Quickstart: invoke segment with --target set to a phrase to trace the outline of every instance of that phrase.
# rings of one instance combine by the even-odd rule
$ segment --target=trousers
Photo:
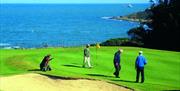
[[[145,78],[144,77],[144,67],[137,67],[136,72],[137,72],[136,75],[136,82],[139,82],[140,73],[141,75],[141,83],[143,83]]]
[[[115,71],[114,74],[116,77],[119,77],[119,74],[121,69],[121,65],[119,63],[117,66],[114,62]]]
[[[84,57],[84,60],[83,63],[84,61],[83,66],[84,68],[87,63],[88,67],[91,67],[90,58],[90,57]]]

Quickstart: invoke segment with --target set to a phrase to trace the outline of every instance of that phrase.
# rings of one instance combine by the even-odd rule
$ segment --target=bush
[[[142,46],[143,44],[143,43],[132,40],[131,40],[127,38],[114,38],[116,39],[111,39],[101,43],[100,45],[103,46]]]

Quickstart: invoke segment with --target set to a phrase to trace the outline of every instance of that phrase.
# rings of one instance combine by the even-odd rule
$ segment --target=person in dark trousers
[[[141,72],[141,83],[143,83],[145,78],[144,77],[144,67],[147,63],[147,62],[144,56],[142,54],[144,53],[141,51],[139,51],[139,56],[136,58],[135,67],[137,73],[136,76],[136,81],[138,84],[139,80],[139,76]]]
[[[54,58],[49,58],[52,56],[49,54],[45,56],[40,64],[40,70],[43,71],[48,71],[46,70],[51,71],[52,70],[49,64],[50,63],[48,62]]]
[[[121,54],[123,51],[124,50],[120,49],[114,54],[114,61],[113,59],[115,70],[116,71],[112,74],[114,74],[116,78],[119,78],[119,73],[121,69],[120,61],[121,55]]]

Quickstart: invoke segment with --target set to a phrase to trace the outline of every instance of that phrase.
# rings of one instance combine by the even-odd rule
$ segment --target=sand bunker
[[[19,75],[7,77],[0,77],[0,90],[5,91],[130,91],[129,89],[112,84],[102,81],[91,80],[81,79],[74,80],[60,79],[53,79],[44,75],[37,74],[33,74],[33,73],[31,74]]]

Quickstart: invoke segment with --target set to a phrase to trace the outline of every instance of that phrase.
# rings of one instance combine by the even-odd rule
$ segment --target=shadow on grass
[[[57,76],[46,74],[40,74],[46,76],[49,78],[57,80],[56,79],[71,80],[78,80],[80,78],[76,78],[66,77]]]
[[[161,90],[164,91],[180,91],[180,90]]]
[[[62,65],[64,66],[71,67],[82,68],[82,66],[79,66],[70,64],[68,65]]]
[[[136,81],[123,80],[119,79],[119,80],[116,79],[116,80],[113,79],[112,81],[117,81],[125,82],[132,83],[136,83]]]
[[[39,69],[30,69],[27,71],[42,71]]]
[[[96,81],[96,79],[88,78],[80,78],[66,77],[58,76],[46,74],[40,73],[40,75],[43,75],[51,79],[58,80],[58,79],[67,80],[76,80],[83,79],[88,80],[92,80]]]
[[[91,76],[104,77],[112,77],[114,76],[110,76],[98,74],[85,74]]]

